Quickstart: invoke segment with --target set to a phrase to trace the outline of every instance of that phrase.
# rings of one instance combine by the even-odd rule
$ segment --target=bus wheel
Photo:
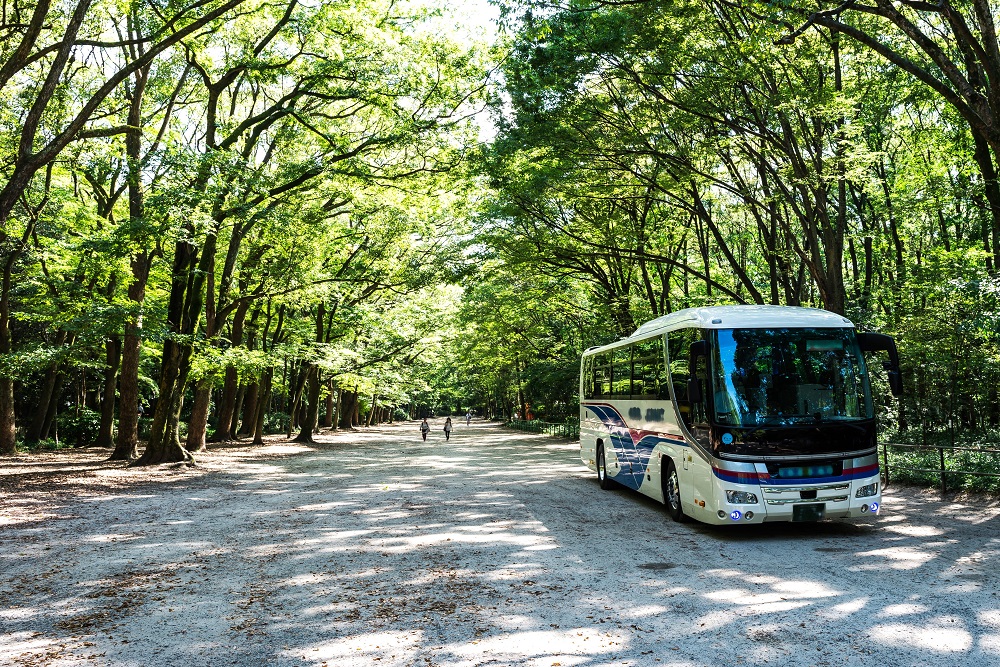
[[[678,473],[672,460],[664,456],[666,460],[666,467],[661,473],[664,500],[668,513],[673,520],[677,522],[683,522],[687,520],[687,517],[683,511],[681,501]]]
[[[596,458],[597,477],[601,489],[606,490],[610,490],[614,488],[615,484],[608,476],[607,471],[607,466],[604,445],[600,441],[597,445]]]

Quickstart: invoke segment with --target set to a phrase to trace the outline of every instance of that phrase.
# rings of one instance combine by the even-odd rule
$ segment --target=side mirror
[[[874,333],[857,333],[857,338],[861,352],[868,352],[887,351],[890,362],[882,364],[886,371],[892,395],[898,397],[903,395],[903,386],[897,347],[893,338],[887,335]]]
[[[687,386],[688,400],[692,403],[698,403],[702,401],[701,388],[701,384],[697,377],[691,376],[687,382]]]
[[[901,372],[897,370],[892,370],[887,373],[891,391],[894,397],[898,397],[902,396],[904,392]]]

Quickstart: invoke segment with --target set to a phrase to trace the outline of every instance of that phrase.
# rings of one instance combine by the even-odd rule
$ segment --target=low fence
[[[970,446],[945,446],[896,443],[881,443],[882,475],[886,484],[894,477],[910,481],[928,483],[936,478],[943,494],[949,489],[968,488],[996,491],[1000,485],[1000,449]],[[969,478],[980,482],[968,484]]]
[[[579,423],[574,421],[560,422],[547,422],[540,420],[510,420],[505,423],[506,427],[526,432],[539,433],[546,433],[550,435],[574,439],[578,439],[580,432]]]

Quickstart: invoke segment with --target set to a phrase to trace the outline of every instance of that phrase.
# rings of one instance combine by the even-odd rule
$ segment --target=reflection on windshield
[[[865,419],[873,416],[869,385],[853,329],[736,329],[716,331],[713,366],[714,410],[717,423],[750,426]]]

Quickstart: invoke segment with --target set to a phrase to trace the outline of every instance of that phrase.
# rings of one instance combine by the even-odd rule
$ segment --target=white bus
[[[874,410],[867,368],[861,352],[886,350],[889,383],[894,396],[903,393],[895,342],[882,334],[858,333],[850,320],[831,312],[808,308],[772,306],[728,306],[685,309],[644,324],[630,337],[605,346],[589,349],[582,355],[580,388],[581,458],[597,475],[601,488],[628,487],[663,502],[674,520],[694,519],[711,524],[751,523],[873,516],[879,512],[881,496]]]

